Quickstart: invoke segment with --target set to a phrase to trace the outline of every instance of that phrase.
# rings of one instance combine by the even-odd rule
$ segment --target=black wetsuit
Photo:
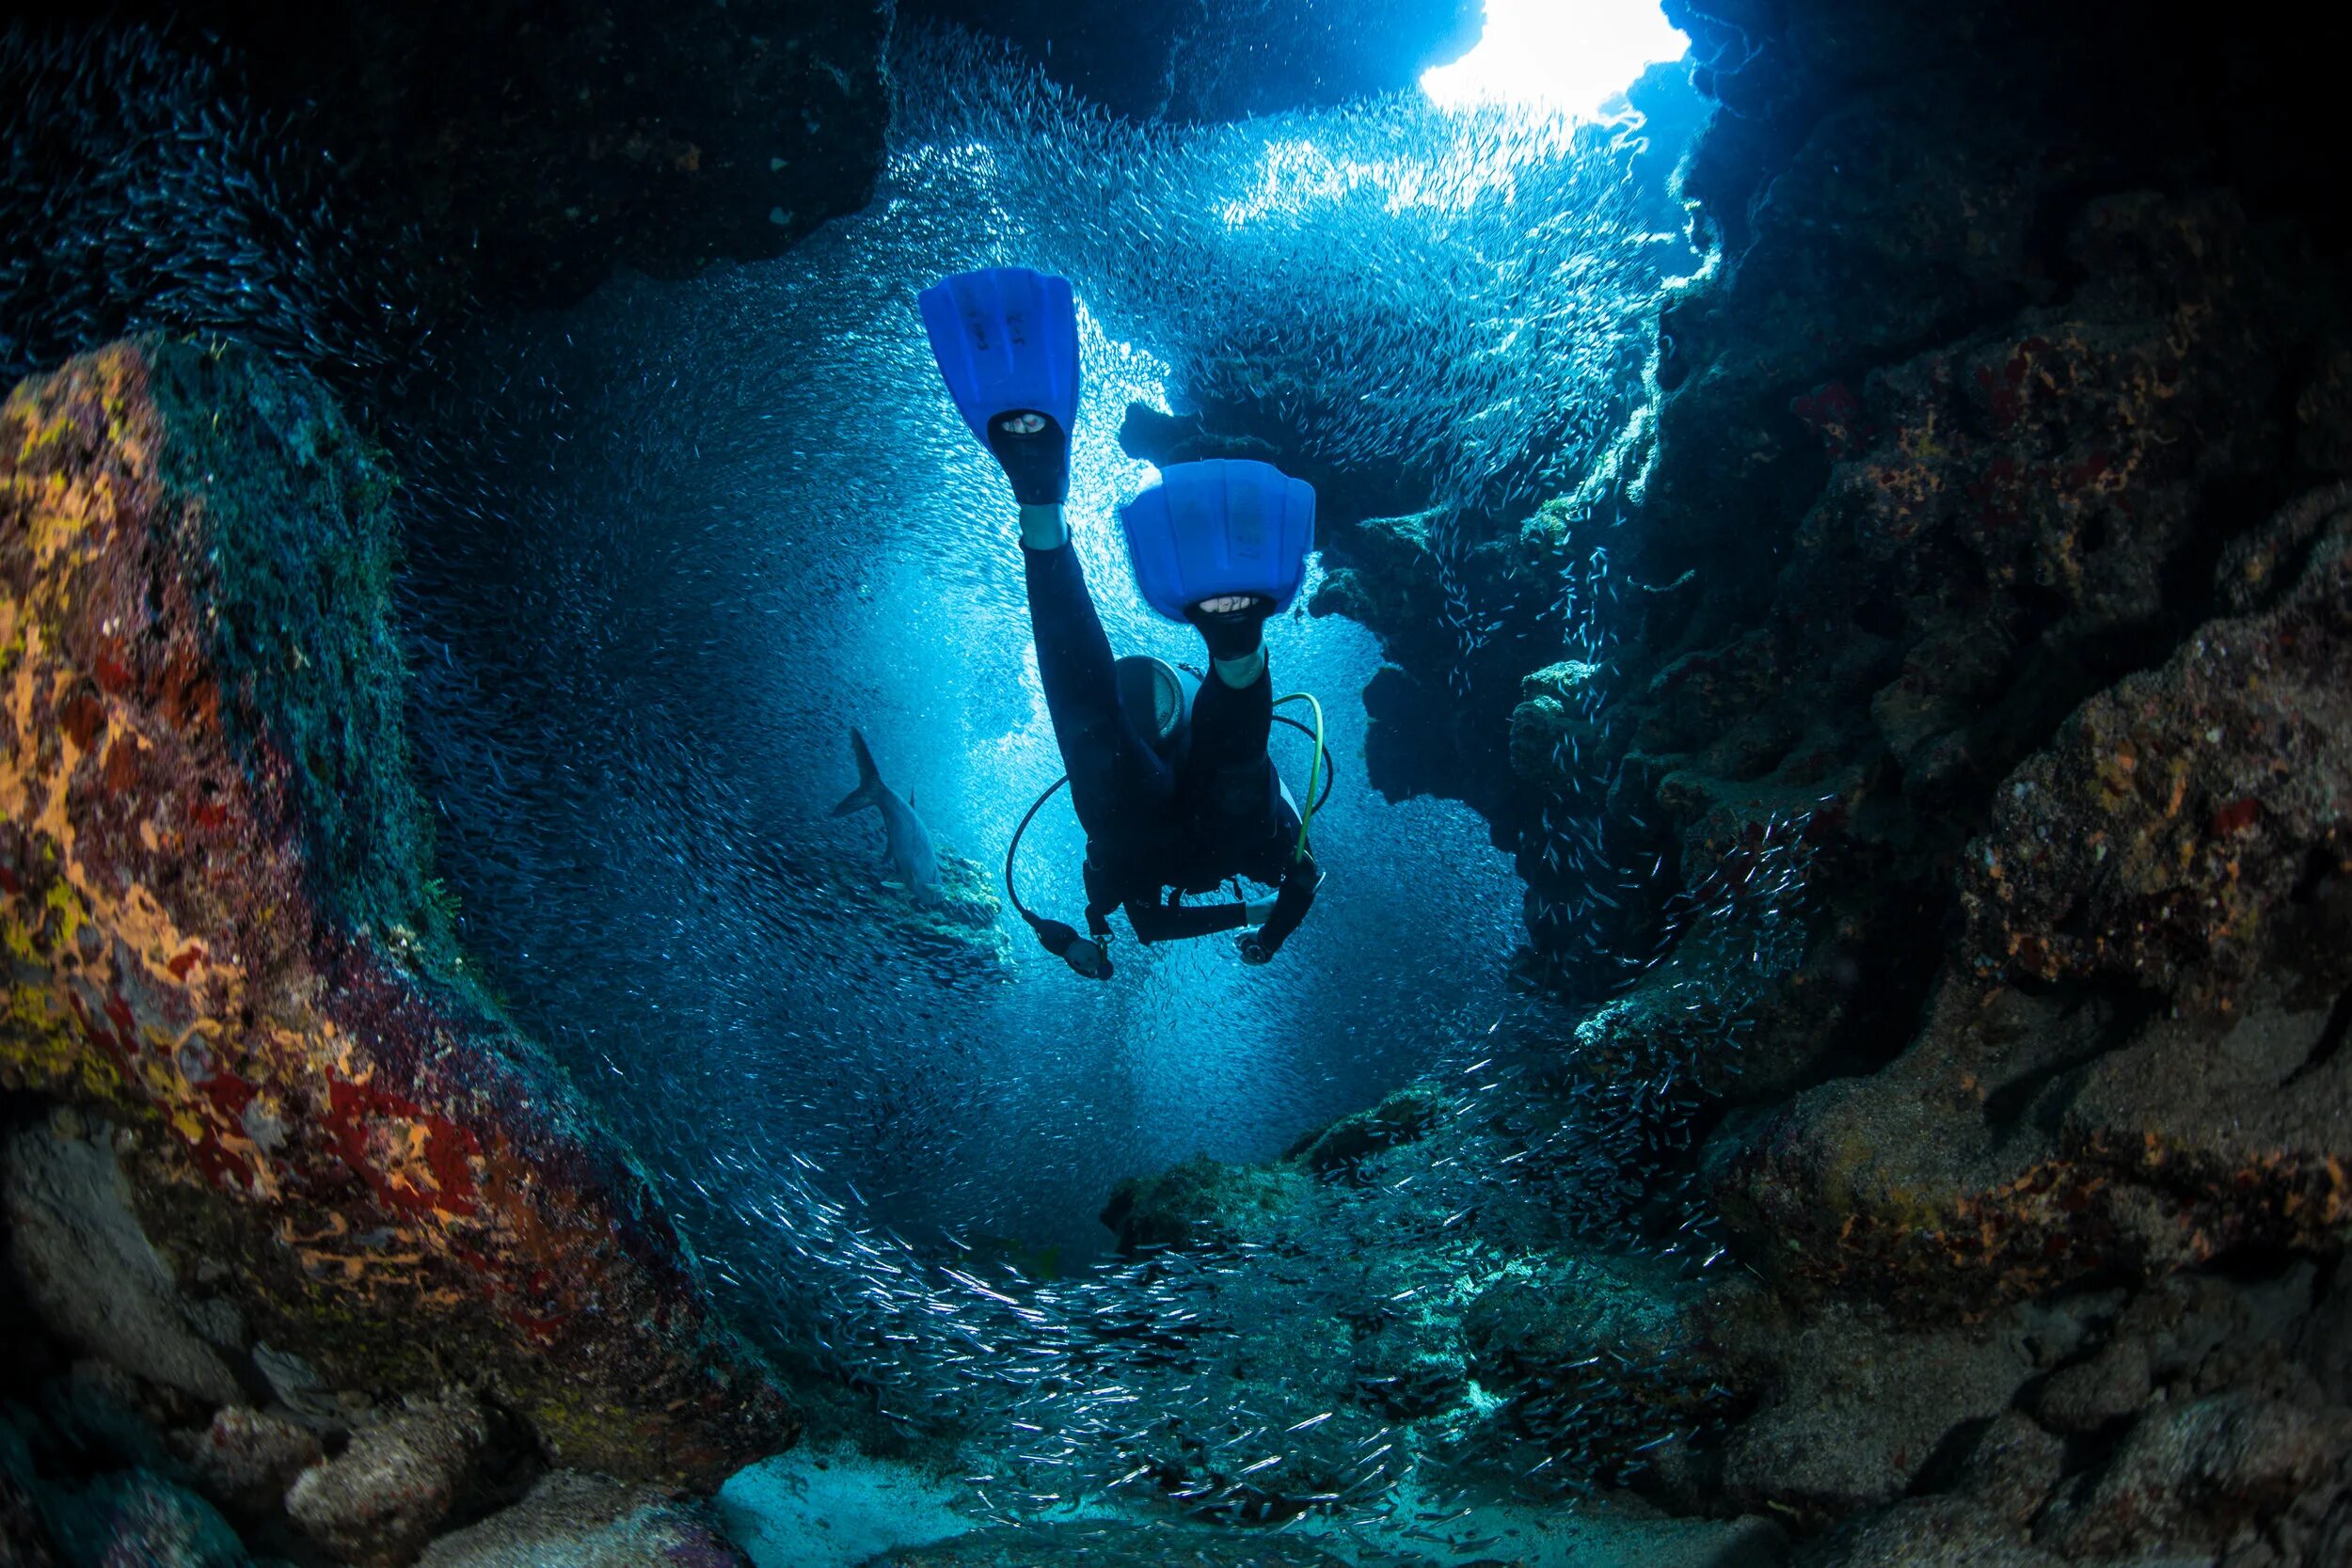
[[[1170,901],[1179,893],[1207,894],[1236,875],[1279,888],[1275,910],[1256,936],[1258,946],[1270,957],[1308,913],[1319,877],[1311,859],[1297,855],[1300,821],[1284,798],[1266,749],[1272,721],[1272,678],[1264,669],[1248,688],[1233,689],[1213,676],[1203,682],[1193,703],[1188,749],[1172,764],[1154,750],[1120,705],[1112,654],[1073,548],[1067,544],[1046,551],[1024,546],[1029,603],[1042,686],[1089,849],[1086,870],[1089,926],[1100,936],[1107,911],[1123,904],[1137,937],[1146,943],[1240,928],[1247,923],[1246,905],[1231,900],[1193,906]]]

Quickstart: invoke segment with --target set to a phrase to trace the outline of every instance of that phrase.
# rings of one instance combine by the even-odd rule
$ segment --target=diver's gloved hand
[[[1083,936],[1064,922],[1029,915],[1028,919],[1033,930],[1046,950],[1064,960],[1076,973],[1087,978],[1108,980],[1115,969],[1103,942],[1088,936]]]
[[[1252,966],[1261,966],[1270,962],[1273,954],[1266,946],[1260,933],[1255,930],[1246,930],[1237,936],[1236,946],[1245,964]]]
[[[1023,506],[1058,505],[1068,498],[1070,436],[1050,415],[1034,411],[1013,411],[996,415],[987,422],[987,444],[1009,480],[1016,501]]]

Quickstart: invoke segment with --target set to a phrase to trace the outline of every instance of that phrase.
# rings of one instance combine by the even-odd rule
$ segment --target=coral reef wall
[[[553,1460],[630,1479],[705,1485],[791,1439],[797,1418],[764,1366],[710,1314],[694,1260],[646,1181],[559,1072],[499,1018],[453,945],[402,735],[402,660],[391,627],[390,477],[317,384],[228,344],[148,340],[111,347],[19,387],[0,413],[0,934],[8,954],[8,1019],[0,1036],[11,1266],[51,1331],[76,1349],[205,1409],[266,1403],[345,1431],[362,1414],[456,1385],[471,1412],[412,1419],[458,1433],[512,1419]]]
[[[1616,581],[1523,687],[1509,753],[1538,974],[1573,998],[1610,995],[1612,954],[1671,955],[1585,1031],[1584,1071],[1663,1063],[1704,1086],[1692,1157],[1734,1257],[1766,1283],[1760,1297],[1719,1291],[1710,1340],[1741,1409],[1692,1497],[1776,1511],[1810,1528],[1848,1520],[1824,1560],[2052,1560],[2232,1550],[2231,1561],[2341,1561],[2352,1389],[2329,1343],[2344,1311],[2352,1098],[2341,1047],[2352,1008],[2352,728],[2346,469],[2352,462],[2352,273],[2325,147],[2326,83],[2291,37],[2222,16],[2190,47],[2120,8],[1671,3],[1717,111],[1681,177],[1714,263],[1666,306],[1652,372],[1659,397],[1595,488],[1536,519],[1572,564],[1608,551]],[[1698,957],[1677,946],[1756,848],[1792,827],[1805,848],[1802,964],[1742,1001],[1743,1032],[1632,1027],[1687,991]]]

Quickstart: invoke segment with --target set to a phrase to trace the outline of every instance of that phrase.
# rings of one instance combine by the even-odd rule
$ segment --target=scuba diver
[[[1207,671],[1184,674],[1149,656],[1116,659],[1085,582],[1064,513],[1080,374],[1074,301],[1068,280],[1018,267],[959,274],[921,293],[920,309],[941,372],[962,417],[1003,468],[1014,497],[1041,680],[1086,844],[1087,935],[1026,908],[1012,888],[1012,849],[1058,783],[1028,809],[1006,856],[1007,892],[1045,947],[1089,978],[1110,976],[1108,913],[1123,906],[1137,939],[1147,943],[1235,930],[1245,962],[1265,964],[1308,914],[1321,877],[1308,846],[1316,776],[1327,772],[1319,710],[1306,810],[1295,804],[1267,754],[1276,701],[1262,634],[1264,622],[1295,598],[1312,538],[1313,489],[1263,463],[1216,460],[1172,466],[1120,512],[1131,561],[1144,599],[1165,618],[1195,626],[1205,643]],[[1273,897],[1187,904],[1236,877],[1276,889]]]

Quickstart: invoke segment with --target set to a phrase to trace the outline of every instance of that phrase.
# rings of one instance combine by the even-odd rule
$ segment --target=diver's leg
[[[1202,632],[1212,659],[1213,678],[1203,682],[1194,700],[1189,761],[1217,809],[1230,815],[1246,816],[1263,812],[1272,799],[1267,751],[1272,717],[1272,686],[1261,631],[1272,602],[1262,597],[1238,595],[1196,605],[1188,616]]]
[[[1262,650],[1255,657],[1252,679],[1236,686],[1222,676],[1202,683],[1194,698],[1190,756],[1199,765],[1213,768],[1225,768],[1263,759],[1266,755],[1272,719],[1272,681]]]
[[[1111,648],[1086,586],[1075,550],[1065,541],[1050,548],[1032,545],[1031,512],[1047,509],[1024,507],[1024,555],[1041,684],[1080,819],[1091,837],[1115,841],[1143,815],[1159,811],[1173,789],[1167,768],[1128,721],[1119,704]]]

